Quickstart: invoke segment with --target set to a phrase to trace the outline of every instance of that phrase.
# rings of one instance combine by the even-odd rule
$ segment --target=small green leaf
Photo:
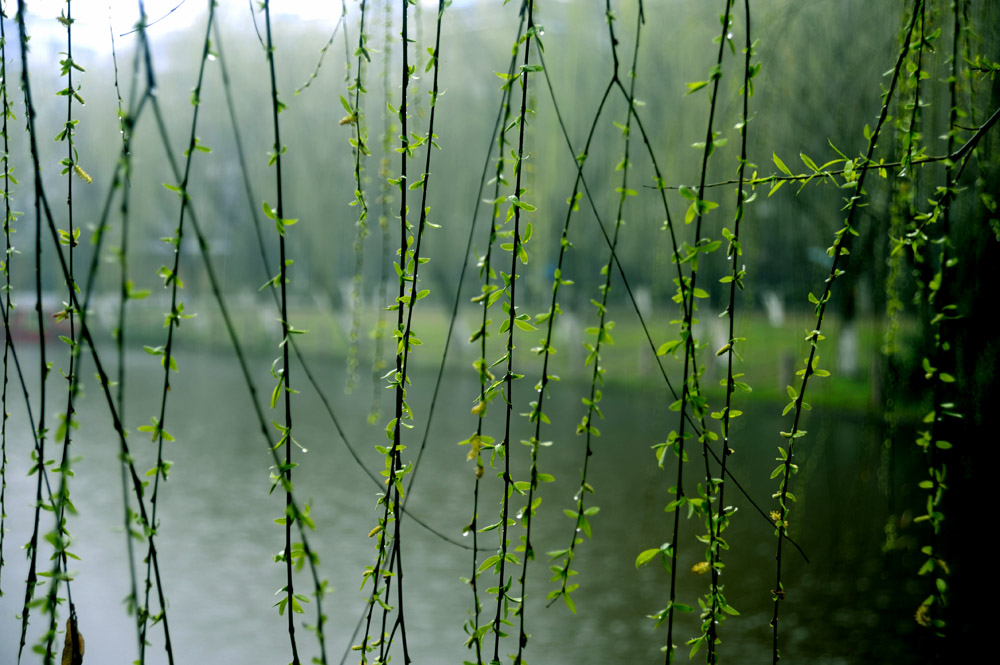
[[[658,548],[644,550],[638,555],[635,562],[636,569],[647,563],[662,551]]]
[[[772,154],[773,160],[776,166],[784,173],[789,176],[793,175],[792,173],[780,158],[773,152]]]

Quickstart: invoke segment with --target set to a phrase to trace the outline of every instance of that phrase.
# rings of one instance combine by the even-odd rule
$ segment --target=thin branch
[[[165,14],[150,22],[143,22],[142,26],[120,34],[119,37],[124,37],[147,29],[165,19],[179,9],[187,0],[182,0],[178,4],[171,9]]]
[[[975,128],[975,133],[959,148],[948,154],[882,163],[869,162],[856,165],[850,171],[856,172],[861,168],[893,169],[945,161],[962,162],[962,169],[968,162],[968,158],[978,143],[992,128],[1000,118],[1000,108],[997,108],[985,123]],[[745,185],[755,186],[763,184],[792,181],[809,181],[818,177],[824,178],[845,175],[849,170],[844,168],[831,170],[822,169],[810,174],[779,175],[775,174],[766,177],[746,179],[741,182]],[[739,178],[704,184],[704,189],[739,184]],[[668,190],[679,190],[685,185],[670,185],[662,188]],[[661,188],[647,184],[646,188],[657,189]]]

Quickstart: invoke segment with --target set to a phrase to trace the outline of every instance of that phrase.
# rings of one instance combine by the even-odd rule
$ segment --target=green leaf
[[[789,176],[793,175],[792,173],[780,158],[773,152],[772,154],[773,160],[776,166],[784,173]]]
[[[635,562],[636,569],[647,563],[662,551],[658,548],[644,550],[638,555]]]

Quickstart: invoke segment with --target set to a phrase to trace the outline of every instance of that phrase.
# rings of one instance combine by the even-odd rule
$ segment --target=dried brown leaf
[[[67,621],[66,626],[66,632],[63,652],[61,661],[62,665],[82,665],[85,646],[84,639],[77,626],[75,617],[71,616]]]

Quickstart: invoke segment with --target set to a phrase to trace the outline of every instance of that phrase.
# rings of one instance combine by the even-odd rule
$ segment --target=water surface
[[[273,607],[285,570],[272,559],[283,548],[283,529],[272,521],[283,514],[284,497],[269,495],[271,458],[252,412],[240,373],[229,356],[185,353],[171,385],[166,428],[175,437],[164,453],[174,463],[169,481],[160,488],[158,545],[176,663],[287,663],[290,659],[285,622]],[[543,596],[551,589],[546,551],[567,547],[574,530],[562,509],[572,508],[584,446],[574,429],[585,411],[580,399],[587,386],[555,383],[546,409],[554,425],[544,427],[540,468],[558,479],[542,487],[543,502],[532,533],[536,559],[528,570],[527,630],[532,636],[525,657],[530,662],[557,665],[602,665],[612,662],[660,663],[667,632],[646,617],[667,604],[669,576],[655,563],[636,571],[635,555],[669,540],[671,515],[664,512],[676,467],[658,468],[649,446],[664,439],[673,422],[668,398],[656,383],[641,390],[606,390],[589,478],[600,513],[591,519],[594,535],[577,550],[576,617],[560,602],[548,608]],[[782,606],[782,651],[785,662],[866,663],[874,656],[915,663],[913,611],[920,599],[915,573],[915,541],[904,528],[899,550],[883,554],[887,514],[906,497],[886,497],[886,474],[902,474],[902,461],[890,470],[881,451],[882,428],[866,418],[813,410],[800,453],[792,534],[809,556],[810,564],[791,548],[785,551],[786,602]],[[71,517],[75,575],[72,591],[91,663],[131,663],[136,657],[136,636],[123,601],[129,591],[117,444],[97,382],[91,381],[80,407],[71,492],[78,514]],[[309,536],[333,591],[325,600],[329,661],[339,662],[366,601],[359,590],[362,571],[374,561],[377,485],[359,469],[316,398],[293,367],[295,437],[309,452],[296,451],[295,490],[312,507],[317,530]],[[471,608],[471,551],[445,542],[408,520],[402,529],[409,652],[416,663],[460,663],[471,658],[462,628]],[[472,544],[461,532],[472,516],[473,468],[457,443],[475,431],[470,411],[477,389],[472,371],[447,373],[408,509],[461,544]],[[727,534],[725,594],[741,614],[720,626],[722,660],[769,664],[775,539],[770,524],[730,484],[725,502],[738,508]],[[22,401],[13,398],[9,411],[6,559],[0,608],[0,663],[15,663],[26,561],[20,548],[30,536],[35,477],[27,477],[31,442]],[[768,511],[778,482],[769,479],[780,440],[780,407],[753,405],[734,431],[732,469],[750,495]],[[366,425],[372,390],[364,381],[353,395],[345,395],[341,362],[314,366],[352,443],[370,470],[383,465],[373,446],[385,443],[384,424]],[[141,472],[153,466],[156,451],[147,434],[135,430],[157,412],[162,377],[157,359],[142,353],[129,357],[127,405],[128,440]],[[704,555],[700,523],[693,518],[682,523],[679,601],[696,606],[710,579],[688,572]],[[412,460],[424,427],[433,375],[417,374],[409,393],[417,424],[406,442]],[[481,488],[480,526],[499,520],[499,482],[488,468]],[[678,644],[697,633],[698,617],[685,614],[674,628]],[[264,396],[271,392],[270,357],[252,360]],[[528,479],[527,446],[514,445],[513,470],[516,479]],[[164,663],[161,628],[152,627],[147,662]],[[64,407],[60,381],[50,379],[49,422]],[[704,478],[704,463],[695,449],[684,472],[691,483]],[[299,625],[298,635],[305,662],[317,653],[315,642]],[[532,385],[523,381],[514,394],[519,406],[529,402]],[[486,557],[496,549],[496,531],[479,536]],[[28,648],[37,639],[43,618],[33,611]],[[309,594],[312,583],[305,573],[296,578],[297,590]],[[516,418],[516,440],[528,438],[525,418]],[[23,352],[23,366],[34,368],[38,358]],[[484,622],[495,611],[484,596]],[[310,602],[301,621],[316,621]],[[43,512],[43,531],[51,530],[51,515]],[[513,643],[500,646],[502,655],[517,648]],[[488,433],[502,436],[491,418]],[[483,589],[496,579],[483,575]]]

